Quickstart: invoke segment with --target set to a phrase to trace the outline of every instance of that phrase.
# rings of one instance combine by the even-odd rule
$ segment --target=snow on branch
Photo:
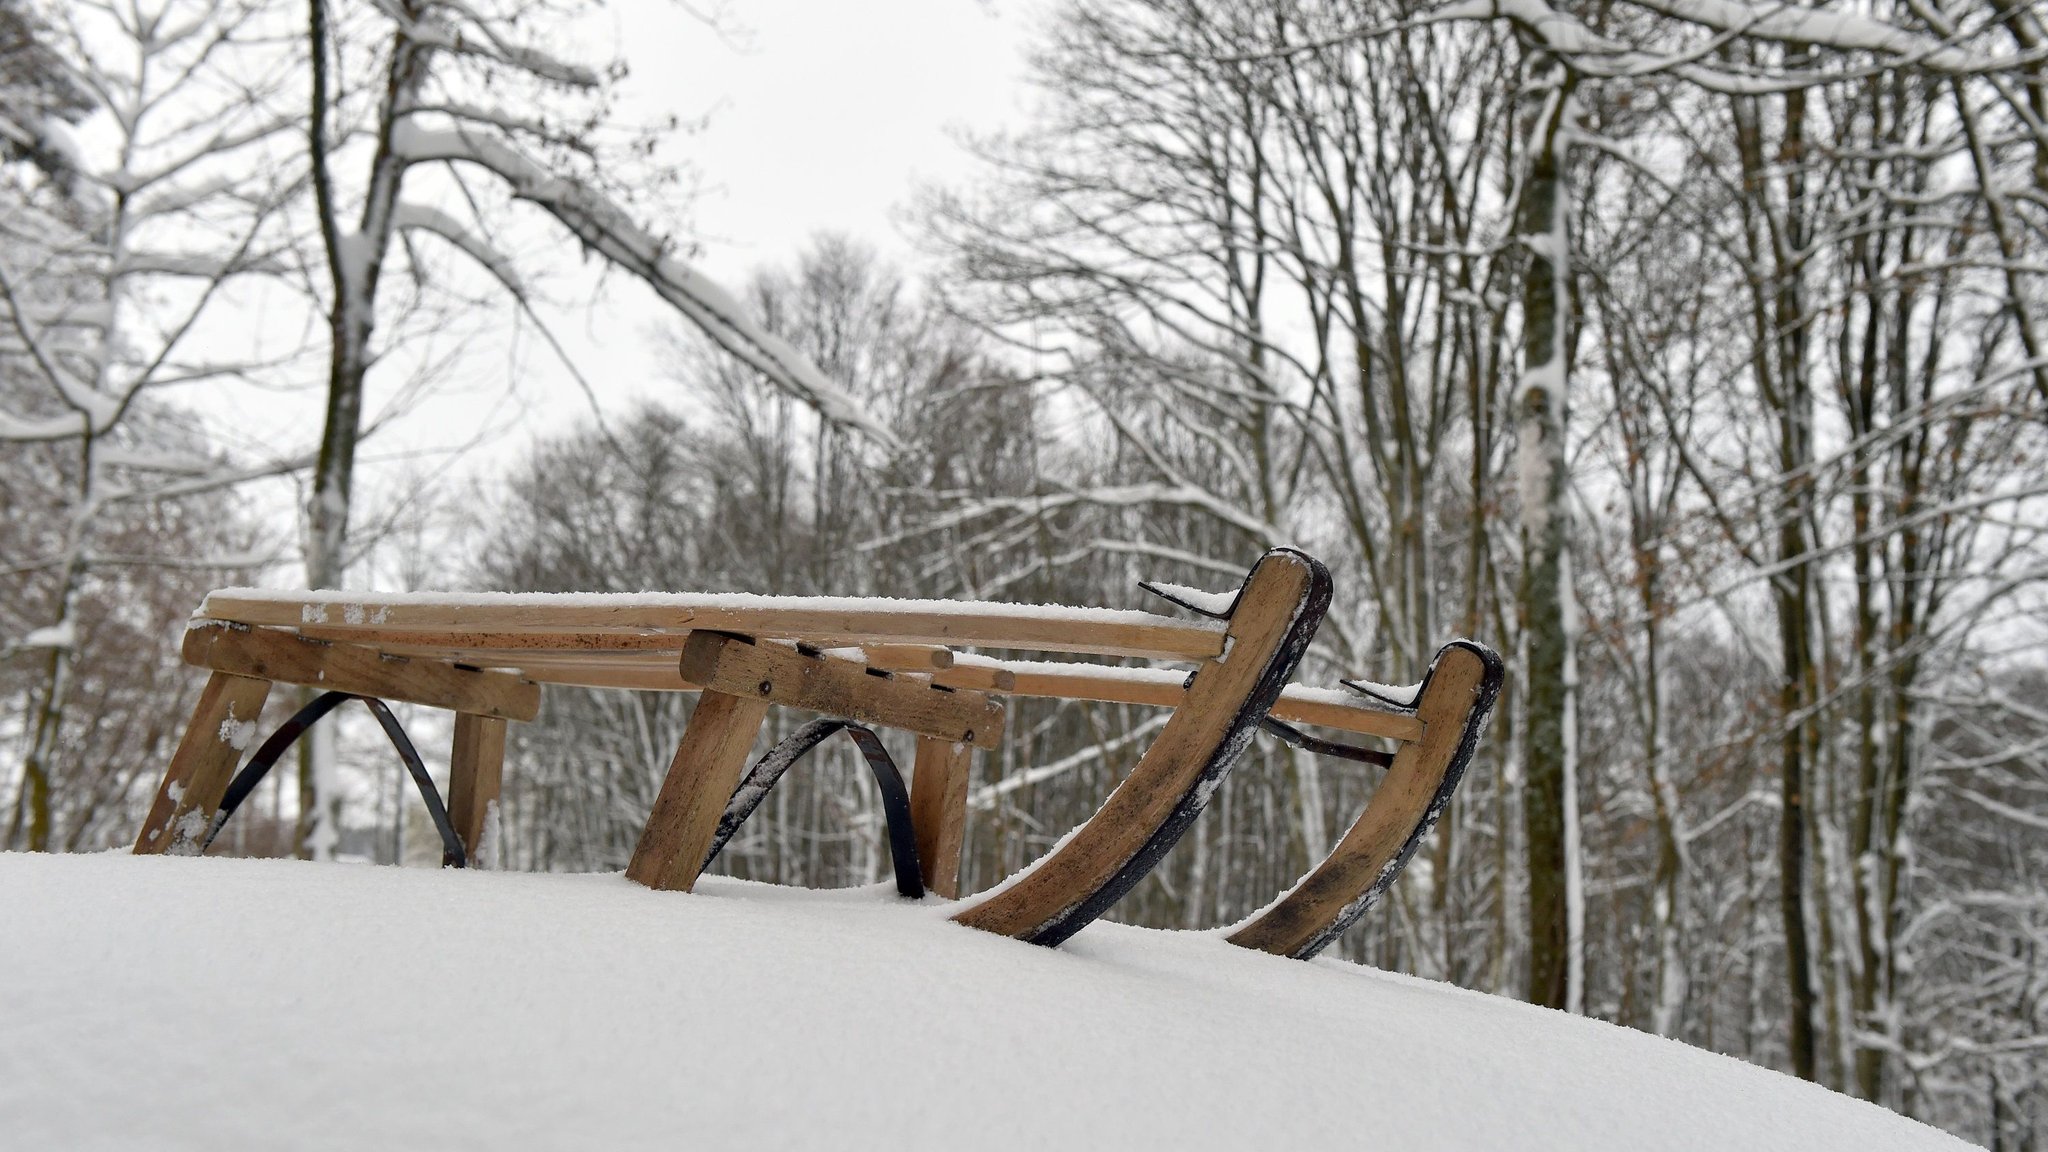
[[[1790,44],[1819,45],[1843,52],[1863,51],[1904,60],[1929,70],[1961,74],[2010,70],[2014,60],[1978,56],[1955,46],[1840,7],[1824,11],[1782,3],[1752,4],[1737,0],[1631,0],[1640,7],[1717,32]]]
[[[281,274],[290,270],[288,265],[270,255],[235,252],[224,255],[162,251],[128,250],[120,256],[110,272],[113,278],[137,275],[184,277],[209,281],[219,281],[236,275],[253,274]]]
[[[72,435],[103,430],[118,419],[121,409],[119,400],[98,392],[89,381],[79,378],[50,347],[41,328],[32,320],[19,276],[0,263],[0,302],[6,305],[9,321],[39,371],[53,387],[59,399],[75,413],[77,418],[69,421]],[[58,437],[47,435],[56,426],[48,421],[19,421],[0,416],[0,429],[13,424],[12,430],[27,434],[9,439],[53,439]]]
[[[43,418],[22,417],[0,408],[0,442],[44,442],[74,439],[86,433],[89,428],[85,414],[76,411]]]
[[[514,263],[509,257],[447,213],[429,206],[413,203],[402,203],[394,210],[393,223],[397,229],[421,231],[437,236],[468,256],[514,294],[523,294],[525,289]]]
[[[1710,91],[1735,95],[1759,95],[1811,84],[1813,75],[1791,72],[1754,76],[1703,63],[1713,48],[1738,37],[1781,43],[1814,45],[1844,53],[1866,52],[1895,64],[1951,75],[1974,75],[2012,70],[2025,60],[2011,55],[1978,55],[1952,43],[1866,16],[1834,10],[1825,11],[1776,3],[1752,4],[1739,0],[1631,0],[1637,7],[1715,34],[1707,46],[1690,52],[1661,53],[1640,48],[1595,31],[1572,14],[1543,0],[1455,0],[1424,12],[1403,27],[1503,18],[1515,22],[1586,75],[1619,78],[1664,73],[1677,76]],[[1349,34],[1354,37],[1373,36],[1385,29],[1365,29]],[[1288,48],[1289,52],[1316,48],[1315,44]]]
[[[593,251],[642,280],[726,350],[818,409],[828,420],[861,429],[883,443],[894,447],[898,439],[797,350],[755,322],[728,292],[671,251],[669,242],[645,229],[602,192],[571,176],[557,175],[502,140],[457,129],[426,129],[409,120],[396,126],[391,137],[391,152],[411,163],[467,163],[483,168],[505,181],[514,197],[544,209]]]
[[[450,53],[498,62],[552,82],[575,88],[591,89],[599,86],[602,78],[593,70],[561,59],[538,48],[511,42],[497,33],[492,20],[459,0],[436,0],[432,7],[456,14],[476,30],[474,34],[437,15],[414,21],[394,0],[375,0],[375,6],[398,25],[405,37],[416,44]]]
[[[1054,761],[1013,774],[973,792],[968,798],[968,807],[975,810],[990,810],[1002,796],[1029,786],[1038,784],[1100,760],[1124,748],[1149,738],[1170,720],[1169,714],[1149,717],[1120,735],[1087,747]]]

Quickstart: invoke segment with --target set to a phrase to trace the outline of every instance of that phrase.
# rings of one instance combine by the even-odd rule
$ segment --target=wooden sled
[[[1207,617],[1191,621],[1145,612],[967,602],[704,594],[382,594],[224,590],[208,596],[184,642],[184,659],[213,673],[136,842],[135,852],[198,853],[249,787],[260,756],[229,786],[273,682],[445,708],[457,714],[444,839],[451,864],[477,854],[499,786],[507,722],[537,715],[541,684],[702,693],[628,869],[629,878],[658,889],[686,891],[759,797],[804,749],[772,751],[742,788],[741,774],[769,707],[779,703],[836,716],[828,731],[853,729],[882,789],[894,847],[908,825],[916,850],[895,849],[899,888],[956,897],[971,749],[1000,743],[1006,694],[1174,707],[1174,717],[1098,814],[1046,857],[960,910],[961,923],[1054,945],[1106,910],[1157,862],[1190,824],[1260,723],[1302,741],[1291,722],[1433,747],[1431,692],[1412,714],[1339,691],[1287,685],[1329,600],[1329,576],[1313,558],[1283,548],[1261,558],[1236,596],[1193,603],[1169,589],[1154,589]],[[1195,669],[1118,667],[1056,660],[996,661],[959,647],[1126,656],[1197,664]],[[918,738],[907,812],[889,790],[903,785],[868,726],[900,728]],[[1356,868],[1326,864],[1335,874],[1315,891],[1338,890]],[[1428,825],[1423,821],[1404,842],[1387,882]],[[1300,955],[1257,933],[1238,942]],[[1378,796],[1359,827],[1383,824]],[[431,812],[439,807],[423,772],[415,772]],[[301,729],[319,716],[311,707],[285,727]],[[1362,912],[1347,901],[1334,919]],[[1447,797],[1455,771],[1438,779]]]

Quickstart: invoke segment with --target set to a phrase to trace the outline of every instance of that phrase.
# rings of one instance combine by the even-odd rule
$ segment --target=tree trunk
[[[366,194],[357,231],[343,232],[329,168],[331,144],[327,137],[330,44],[325,0],[308,0],[308,32],[311,62],[309,142],[317,214],[331,278],[330,367],[322,437],[307,514],[306,571],[309,588],[340,588],[346,577],[348,525],[353,493],[353,468],[360,440],[364,389],[369,365],[381,266],[392,237],[407,162],[391,149],[393,130],[408,111],[429,74],[431,50],[415,42],[403,26],[394,34]],[[322,858],[331,852],[339,837],[339,796],[333,783],[331,729],[315,728],[300,746],[299,773],[300,812],[294,851],[301,857]],[[401,4],[408,19],[420,19],[417,3]]]
[[[1524,145],[1527,159],[1515,229],[1530,253],[1522,289],[1524,370],[1517,400],[1523,572],[1519,591],[1528,704],[1524,740],[1525,809],[1530,953],[1528,1000],[1558,1009],[1572,1006],[1577,980],[1572,927],[1576,887],[1572,854],[1573,764],[1570,727],[1574,723],[1571,672],[1569,522],[1565,460],[1569,246],[1562,129],[1569,116],[1573,78],[1556,58],[1532,49],[1526,69],[1539,106],[1530,117]]]

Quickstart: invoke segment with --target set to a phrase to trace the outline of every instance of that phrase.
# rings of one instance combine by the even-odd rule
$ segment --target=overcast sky
[[[1021,81],[1024,53],[1041,0],[732,0],[720,35],[672,0],[614,0],[556,49],[591,63],[623,54],[632,69],[622,91],[622,119],[645,124],[669,115],[709,122],[669,150],[697,171],[701,192],[685,213],[705,271],[735,289],[755,267],[789,261],[816,232],[833,230],[866,240],[892,259],[912,265],[918,258],[900,215],[920,182],[955,183],[972,178],[976,167],[955,139],[960,131],[986,132],[1019,123],[1030,99]],[[503,301],[484,320],[505,335],[464,344],[458,372],[366,443],[359,459],[358,524],[424,474],[441,476],[440,496],[503,473],[532,442],[591,418],[592,402],[539,341],[515,333],[512,307]],[[659,378],[653,332],[680,320],[640,285],[614,273],[591,306],[599,276],[575,242],[549,221],[534,227],[558,246],[528,251],[555,272],[543,287],[556,305],[541,309],[609,414],[623,413],[638,396],[675,396],[675,387]],[[321,396],[309,385],[280,393],[190,395],[222,442],[256,453],[308,449],[318,441]],[[296,496],[280,485],[248,493],[281,530]],[[372,378],[368,411],[373,417],[408,373],[390,363]],[[265,579],[288,584],[299,578],[292,564]],[[390,574],[363,572],[351,580],[385,585]]]
[[[1021,0],[753,0],[728,4],[730,34],[722,37],[670,0],[614,0],[615,30],[594,45],[607,53],[615,43],[632,66],[624,112],[628,118],[709,116],[708,126],[672,149],[696,169],[703,186],[688,215],[703,249],[702,268],[733,287],[754,267],[787,261],[817,232],[831,230],[866,239],[890,257],[909,263],[917,259],[900,217],[918,182],[954,183],[971,178],[975,167],[956,140],[959,130],[986,131],[1017,122],[1028,98],[1021,82],[1022,58],[1034,8]],[[673,315],[649,294],[615,277],[599,310],[565,316],[578,330],[561,332],[591,375],[603,377],[605,390],[633,391],[653,376],[646,329]],[[581,402],[571,390],[548,386],[572,408]],[[575,259],[574,245],[564,243],[564,259]]]

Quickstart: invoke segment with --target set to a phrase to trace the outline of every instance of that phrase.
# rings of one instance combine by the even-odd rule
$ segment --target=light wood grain
[[[626,872],[627,878],[659,891],[690,891],[701,871],[719,820],[738,784],[770,702],[765,698],[706,691],[698,703],[679,745]]]
[[[255,736],[255,727],[272,685],[269,680],[216,671],[209,677],[180,743],[171,760],[132,850],[136,854],[197,854],[234,771]]]
[[[959,896],[959,874],[964,837],[972,748],[968,745],[922,736],[917,740],[911,796],[912,818],[917,840],[917,854],[925,888],[946,899]]]
[[[1421,739],[1403,744],[1364,812],[1322,862],[1293,891],[1230,933],[1226,939],[1241,946],[1289,956],[1303,954],[1339,919],[1364,911],[1357,906],[1418,830],[1459,748],[1486,675],[1485,661],[1468,647],[1451,646],[1441,653],[1417,708],[1425,729]]]
[[[933,678],[935,683],[950,687],[993,692],[997,694],[1012,694],[1016,685],[1016,675],[1004,669],[986,667],[957,665],[934,674]]]
[[[914,645],[877,645],[863,649],[870,666],[902,670],[929,670],[933,684],[999,694],[1178,708],[1185,672],[1143,668],[1136,677],[1129,670],[1091,664],[1000,660],[954,653],[948,661],[937,655],[949,649]],[[697,691],[701,687],[684,679],[676,667],[680,650],[688,636],[623,638],[641,647],[619,650],[464,648],[441,644],[377,643],[378,650],[392,654],[427,657],[475,667],[513,669],[526,679],[568,686],[649,691]],[[1340,701],[1298,685],[1289,685],[1270,713],[1277,719],[1394,740],[1414,740],[1423,727],[1413,715],[1385,711],[1365,702]]]
[[[807,606],[800,597],[739,607],[708,602],[700,606],[635,604],[549,604],[543,601],[417,603],[362,606],[311,596],[303,600],[243,596],[216,591],[201,608],[204,618],[303,629],[310,635],[369,643],[433,643],[477,648],[660,646],[664,636],[704,630],[804,640],[822,647],[844,644],[920,644],[1198,660],[1220,654],[1223,630],[1214,622],[1081,608],[1055,616],[1033,606],[976,602],[939,609],[883,599],[824,607]]]
[[[275,629],[201,625],[186,631],[182,653],[185,663],[254,678],[403,701],[503,719],[530,720],[539,712],[539,686],[509,673],[459,667],[449,662],[386,654],[367,646],[322,642]]]
[[[879,674],[858,663],[805,653],[777,643],[703,632],[692,634],[679,661],[680,677],[710,691],[756,696],[762,700],[983,747],[994,747],[1001,741],[1003,706],[983,692],[939,689],[924,677]]]
[[[1013,695],[1180,708],[1185,698],[1183,682],[1187,673],[1160,669],[1132,670],[1077,663],[998,662],[992,668],[1013,672]],[[1423,726],[1414,716],[1378,710],[1362,702],[1356,705],[1333,701],[1290,684],[1275,703],[1270,715],[1285,721],[1320,725],[1352,733],[1410,741],[1420,736]]]
[[[455,718],[450,767],[448,812],[452,825],[463,844],[472,867],[478,865],[490,807],[500,795],[507,726],[504,719],[458,712]]]
[[[1234,726],[1285,639],[1314,575],[1307,561],[1295,554],[1276,552],[1265,557],[1248,578],[1230,623],[1231,648],[1227,659],[1204,661],[1181,704],[1126,779],[1112,793],[1098,812],[1047,856],[985,898],[953,917],[960,923],[1007,936],[1033,938],[1110,882],[1140,851],[1194,787]]]
[[[951,649],[941,645],[878,643],[848,647],[865,663],[883,669],[927,673],[953,667],[954,655]]]

